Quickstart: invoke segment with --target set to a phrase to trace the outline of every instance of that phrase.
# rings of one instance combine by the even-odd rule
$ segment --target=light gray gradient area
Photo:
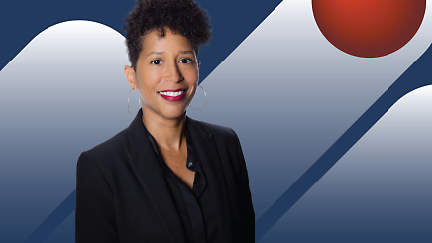
[[[201,83],[208,95],[208,106],[202,111],[187,111],[195,118],[232,127],[238,134],[242,144],[249,172],[257,220],[293,182],[294,182],[347,130],[430,45],[432,41],[432,20],[428,10],[418,32],[406,46],[394,53],[382,58],[369,59],[354,57],[338,50],[325,39],[319,30],[313,17],[311,2],[302,0],[291,0],[282,2],[268,18],[223,62]]]
[[[123,71],[124,64],[129,64],[123,36],[104,25],[87,21],[72,21],[58,24],[50,27],[33,39],[0,73],[0,190],[1,196],[0,219],[0,242],[23,242],[47,217],[75,188],[76,162],[81,152],[87,150],[109,138],[128,126],[133,117],[127,112],[127,99],[130,89]],[[131,96],[131,110],[138,107],[138,92],[133,92]],[[72,215],[72,220],[65,221],[70,232],[74,235],[74,219]],[[69,241],[54,240],[53,242],[74,242],[73,238]]]
[[[282,2],[274,12],[222,63],[201,83],[209,98],[206,107],[200,111],[188,109],[187,114],[192,118],[231,127],[237,132],[241,141],[248,168],[257,220],[282,193],[306,171],[366,110],[406,68],[424,52],[432,41],[431,18],[427,11],[423,25],[412,41],[400,50],[386,57],[375,59],[363,59],[350,56],[333,47],[321,34],[314,21],[310,1],[293,0]],[[123,72],[123,66],[128,63],[123,36],[103,25],[87,21],[72,21],[55,25],[40,34],[12,61],[0,73],[0,192],[2,196],[0,211],[0,242],[23,242],[75,188],[75,167],[79,154],[106,140],[127,127],[133,118],[127,111],[127,99],[130,89]],[[67,218],[45,242],[73,242],[73,215]],[[204,93],[199,88],[191,105],[200,109],[205,103]],[[285,243],[285,238],[278,238],[279,231],[270,231],[260,242],[267,242],[267,236]],[[138,107],[138,92],[131,94],[131,111]],[[277,230],[290,228],[293,224],[282,221],[277,224]],[[53,154],[63,158],[60,162],[52,160]],[[302,230],[307,231],[309,226],[305,223]]]
[[[260,242],[332,242],[336,243],[353,242],[410,242],[423,243],[432,242],[432,189],[432,85],[410,92],[393,105],[391,109],[364,135],[344,157],[291,208]]]

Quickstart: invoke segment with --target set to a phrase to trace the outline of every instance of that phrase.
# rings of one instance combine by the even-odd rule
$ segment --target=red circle
[[[346,53],[354,56],[368,58],[373,58],[385,56],[398,50],[408,43],[416,33],[421,24],[425,13],[426,5],[426,0],[312,0],[312,6],[314,17],[319,29],[327,40],[337,48]]]

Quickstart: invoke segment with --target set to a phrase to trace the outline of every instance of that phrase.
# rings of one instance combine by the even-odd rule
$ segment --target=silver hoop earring
[[[204,107],[200,109],[196,109],[189,105],[192,109],[197,110],[201,110],[205,108],[207,102],[207,98],[205,90],[199,85],[198,85],[203,91],[205,95],[206,99],[206,101]]]
[[[135,113],[133,114],[130,112],[129,107],[129,101],[130,95],[133,90],[132,88],[128,96],[128,110],[131,115],[135,115],[138,111],[140,107],[139,108],[140,104],[140,98],[139,101],[139,105]]]

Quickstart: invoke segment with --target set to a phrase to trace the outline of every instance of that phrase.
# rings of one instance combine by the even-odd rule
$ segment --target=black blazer
[[[141,108],[130,126],[108,140],[81,154],[77,164],[76,207],[75,214],[75,237],[77,243],[113,242],[130,243],[138,242],[177,243],[186,243],[180,220],[166,183],[157,165],[157,158],[151,143],[146,134],[143,122]],[[199,121],[186,117],[186,122],[207,178],[207,185],[214,199],[217,214],[216,218],[220,243],[255,242],[255,216],[252,203],[246,166],[239,140],[234,131],[230,128]]]

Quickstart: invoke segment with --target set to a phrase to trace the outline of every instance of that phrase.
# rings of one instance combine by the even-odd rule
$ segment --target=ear
[[[200,61],[196,62],[198,63],[198,70],[200,67]]]
[[[124,70],[125,74],[130,85],[133,90],[136,90],[137,88],[137,86],[135,76],[136,76],[134,68],[128,65],[125,65]]]

